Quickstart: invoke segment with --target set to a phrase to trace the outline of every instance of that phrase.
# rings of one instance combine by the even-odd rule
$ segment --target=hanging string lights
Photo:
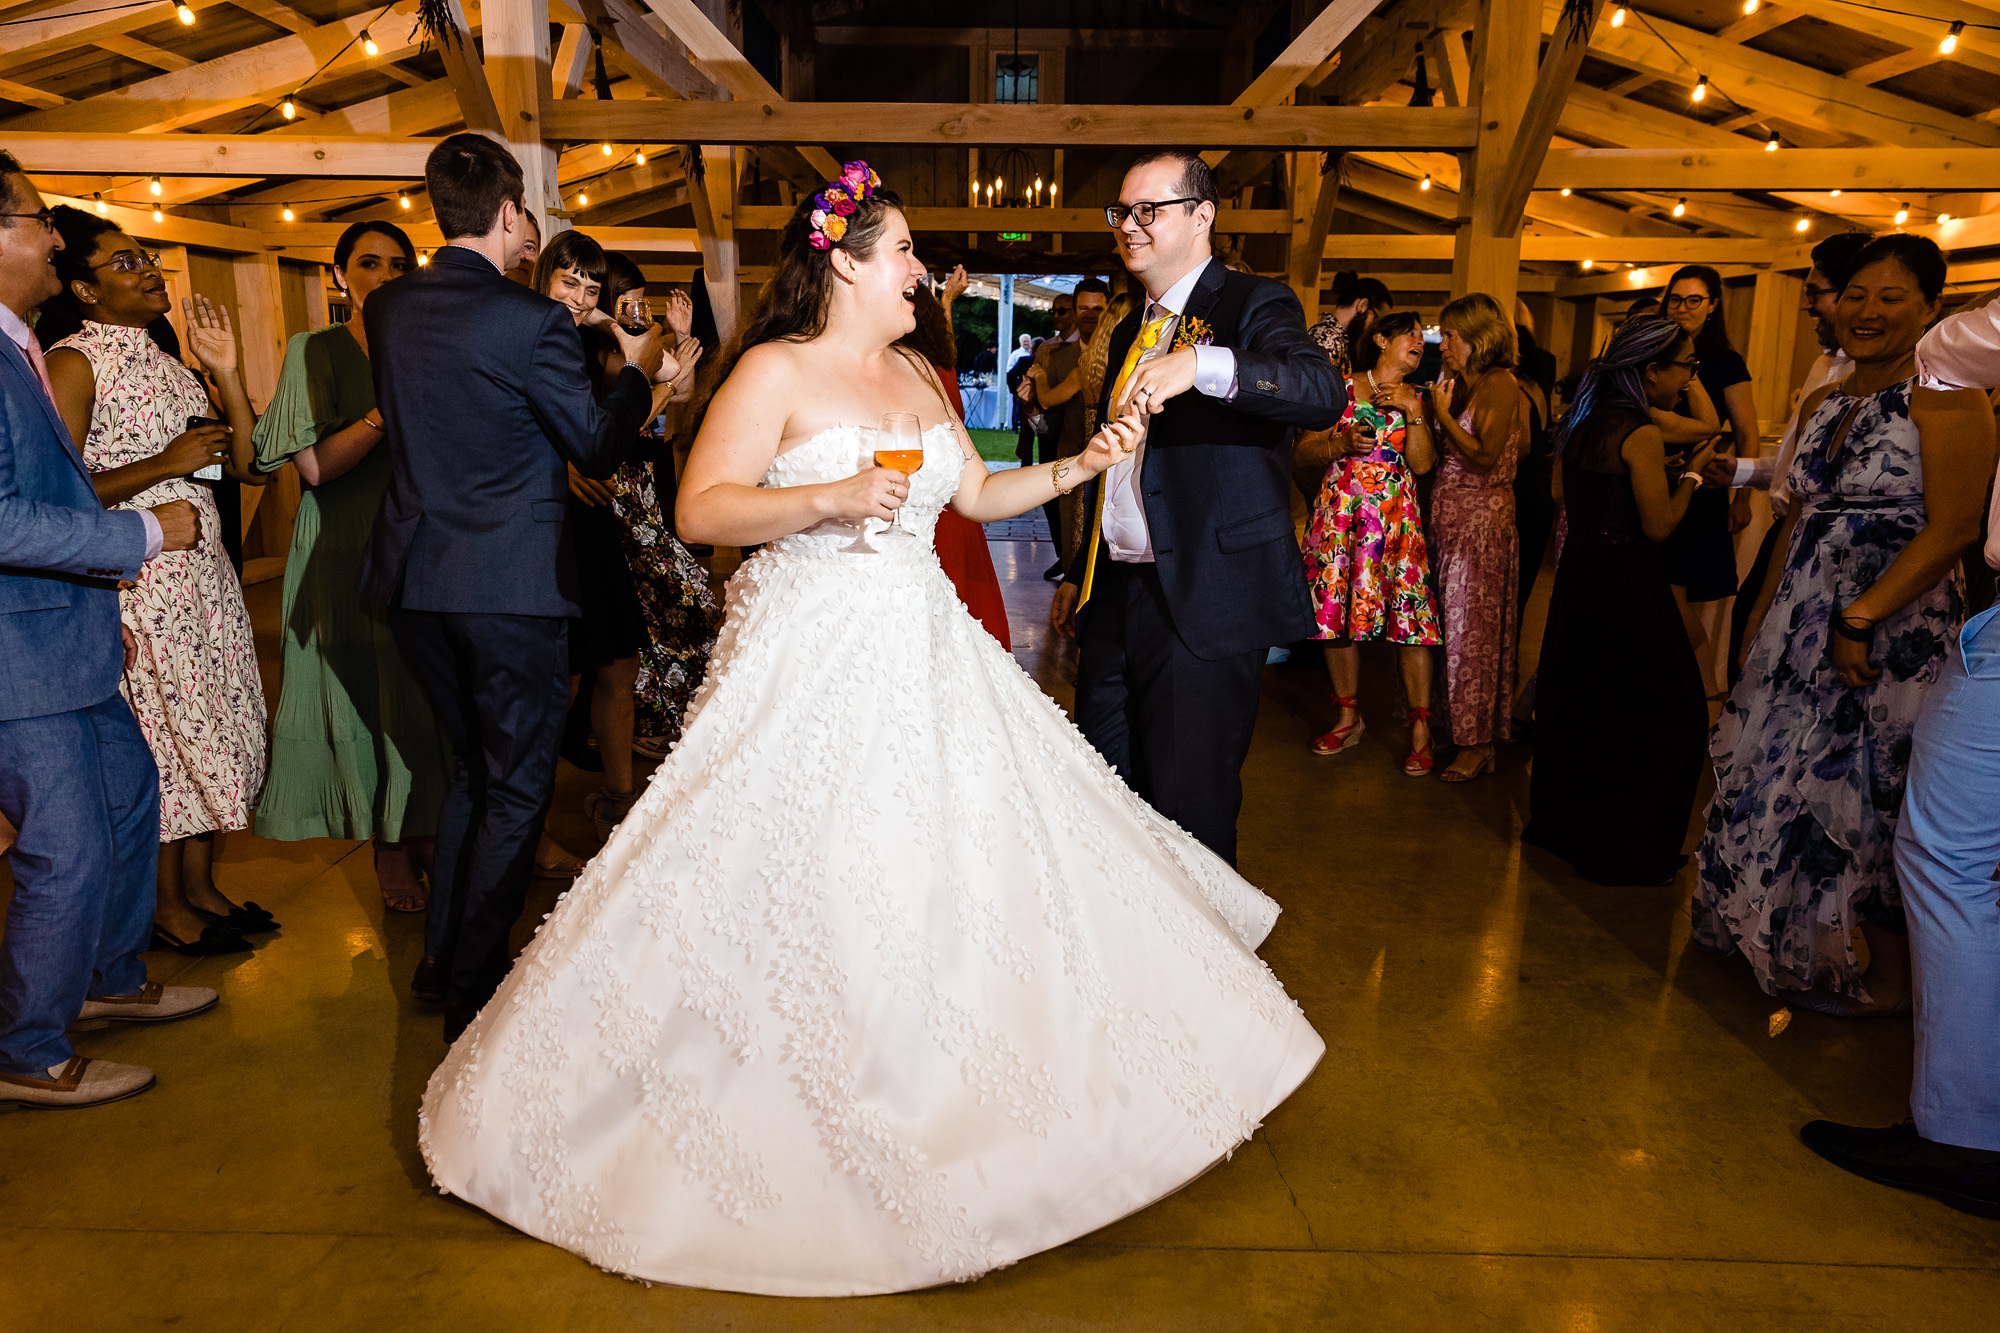
[[[1900,204],[1894,216],[1895,225],[1903,225],[1907,223],[1910,214],[1909,205],[1905,202]]]
[[[1961,35],[1965,27],[1964,21],[1960,20],[1951,23],[1945,36],[1940,40],[1939,49],[1940,54],[1949,56],[1955,53]]]
[[[1687,207],[1685,198],[1683,197],[1678,199],[1672,209],[1672,216],[1678,218],[1685,215]]]
[[[1614,8],[1610,21],[1610,26],[1615,29],[1623,26],[1627,17],[1627,8],[1621,5]]]
[[[369,30],[364,28],[360,36],[360,41],[364,52],[367,57],[372,58],[379,56],[380,50],[378,43],[373,39]]]
[[[1700,74],[1690,96],[1693,103],[1700,103],[1706,100],[1709,86],[1709,77],[1705,74]]]

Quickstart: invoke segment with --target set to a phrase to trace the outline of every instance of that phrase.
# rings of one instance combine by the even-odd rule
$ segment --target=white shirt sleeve
[[[1233,400],[1237,391],[1237,367],[1234,349],[1211,346],[1195,346],[1196,362],[1195,389],[1206,396],[1228,401]]]
[[[2000,385],[2000,300],[1946,318],[1923,337],[1916,349],[1916,368],[1921,386],[1944,390],[1969,389],[1989,390]]]
[[[152,560],[162,552],[164,541],[163,530],[157,517],[148,509],[136,510],[146,531],[146,547],[142,562]]]

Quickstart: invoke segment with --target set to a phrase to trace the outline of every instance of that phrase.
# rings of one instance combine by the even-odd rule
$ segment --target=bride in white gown
[[[925,367],[890,346],[915,323],[907,291],[924,276],[895,201],[864,188],[843,236],[818,249],[809,200],[784,236],[782,267],[695,444],[678,509],[685,537],[720,544],[767,543],[729,582],[726,624],[679,746],[431,1079],[422,1108],[422,1151],[440,1188],[602,1267],[646,1280],[771,1295],[857,1296],[966,1280],[1104,1226],[1174,1191],[1232,1152],[1313,1069],[1325,1046],[1255,952],[1279,909],[1206,849],[1139,800],[960,603],[931,550],[929,532],[944,503],[980,523],[1034,509],[1131,449],[1137,426],[1107,429],[1081,459],[989,476]],[[871,466],[872,424],[892,410],[921,416],[923,465],[913,476]],[[918,539],[880,534],[897,508]]]

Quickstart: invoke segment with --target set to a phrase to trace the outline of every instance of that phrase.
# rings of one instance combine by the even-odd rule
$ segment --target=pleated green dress
[[[378,447],[347,473],[320,486],[304,488],[283,584],[282,691],[273,727],[270,773],[256,813],[255,830],[262,837],[286,841],[326,837],[394,841],[434,835],[450,751],[423,691],[405,667],[382,608],[364,602],[357,592],[358,567],[392,470],[386,447]],[[357,421],[376,406],[369,361],[344,324],[291,338],[279,384],[254,434],[260,471],[274,472],[295,454]]]

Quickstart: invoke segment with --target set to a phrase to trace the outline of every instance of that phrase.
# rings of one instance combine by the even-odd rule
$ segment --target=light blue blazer
[[[123,664],[117,581],[136,578],[145,553],[147,527],[137,512],[104,510],[63,423],[22,351],[0,334],[0,722],[72,711],[101,703],[117,691]]]

